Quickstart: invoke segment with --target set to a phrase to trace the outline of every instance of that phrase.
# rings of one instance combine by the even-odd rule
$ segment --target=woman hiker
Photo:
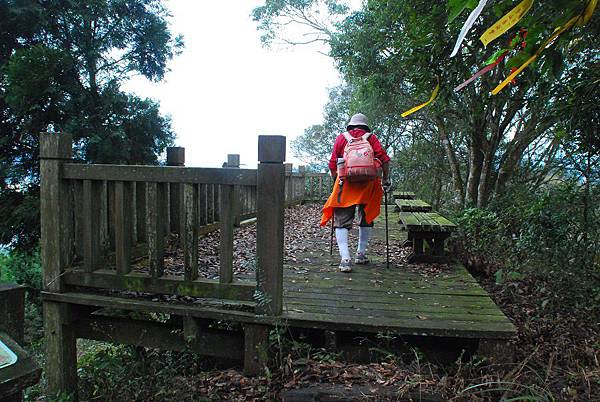
[[[338,247],[341,258],[339,268],[341,272],[351,272],[351,257],[348,244],[348,233],[352,226],[357,206],[359,217],[359,238],[355,260],[355,264],[367,264],[369,261],[366,254],[374,219],[379,215],[384,186],[388,190],[390,186],[389,175],[389,164],[390,158],[375,135],[371,134],[364,114],[359,113],[352,116],[347,126],[347,132],[337,136],[329,163],[329,168],[335,183],[331,194],[323,208],[322,213],[321,226],[325,226],[332,217]],[[360,156],[369,154],[369,145],[372,151],[371,158],[375,158],[375,168],[382,173],[382,179],[376,174],[369,173],[367,177],[352,180],[350,171],[356,163],[352,158],[352,151],[346,146],[350,143],[360,148]]]

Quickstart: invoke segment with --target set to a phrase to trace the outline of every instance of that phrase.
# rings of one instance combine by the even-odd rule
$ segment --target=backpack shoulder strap
[[[365,141],[369,140],[367,139],[373,134],[369,132],[368,132],[366,133],[362,136],[362,139]]]
[[[348,143],[354,142],[353,141],[354,139],[349,132],[345,132],[342,134]]]

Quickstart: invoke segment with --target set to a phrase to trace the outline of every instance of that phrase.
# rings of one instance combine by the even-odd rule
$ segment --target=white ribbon
[[[479,16],[486,4],[488,0],[480,0],[478,6],[472,11],[467,19],[464,24],[462,28],[455,44],[453,51],[449,57],[454,57],[457,53],[466,35],[476,20]]]

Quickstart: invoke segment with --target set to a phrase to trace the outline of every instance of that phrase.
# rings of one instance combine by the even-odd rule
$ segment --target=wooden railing
[[[283,233],[285,136],[260,136],[259,141],[259,169],[221,168],[193,168],[181,166],[183,149],[172,151],[170,166],[92,165],[71,163],[71,135],[41,134],[41,164],[42,260],[46,292],[64,292],[72,286],[248,301],[255,300],[255,293],[263,296],[256,312],[278,315],[281,311],[283,252]],[[257,215],[257,282],[238,281],[233,278],[233,227],[246,215]],[[219,279],[201,279],[198,274],[204,268],[198,265],[198,241],[200,228],[217,223],[220,230]],[[169,246],[182,251],[184,264],[183,276],[165,272],[165,252],[168,240]],[[178,235],[168,237],[169,232]]]
[[[310,173],[306,172],[304,175],[304,201],[317,202],[326,201],[330,194],[333,184],[333,179],[328,173]]]

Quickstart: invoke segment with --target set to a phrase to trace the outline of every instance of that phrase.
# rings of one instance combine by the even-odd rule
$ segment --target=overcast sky
[[[220,167],[229,152],[241,154],[241,163],[254,168],[257,157],[257,137],[261,134],[286,136],[288,145],[287,159],[296,165],[298,161],[293,158],[289,146],[290,140],[302,133],[306,127],[321,122],[323,106],[327,99],[327,89],[338,84],[340,80],[331,59],[319,53],[316,47],[299,46],[286,50],[282,49],[272,50],[263,48],[260,43],[260,34],[250,16],[252,9],[264,3],[260,0],[209,1],[170,0],[166,3],[172,14],[172,33],[184,35],[185,48],[182,54],[169,63],[170,72],[160,84],[151,83],[140,77],[134,77],[124,88],[143,97],[150,97],[160,102],[162,114],[171,115],[173,128],[177,136],[176,145],[186,147],[186,166]]]

